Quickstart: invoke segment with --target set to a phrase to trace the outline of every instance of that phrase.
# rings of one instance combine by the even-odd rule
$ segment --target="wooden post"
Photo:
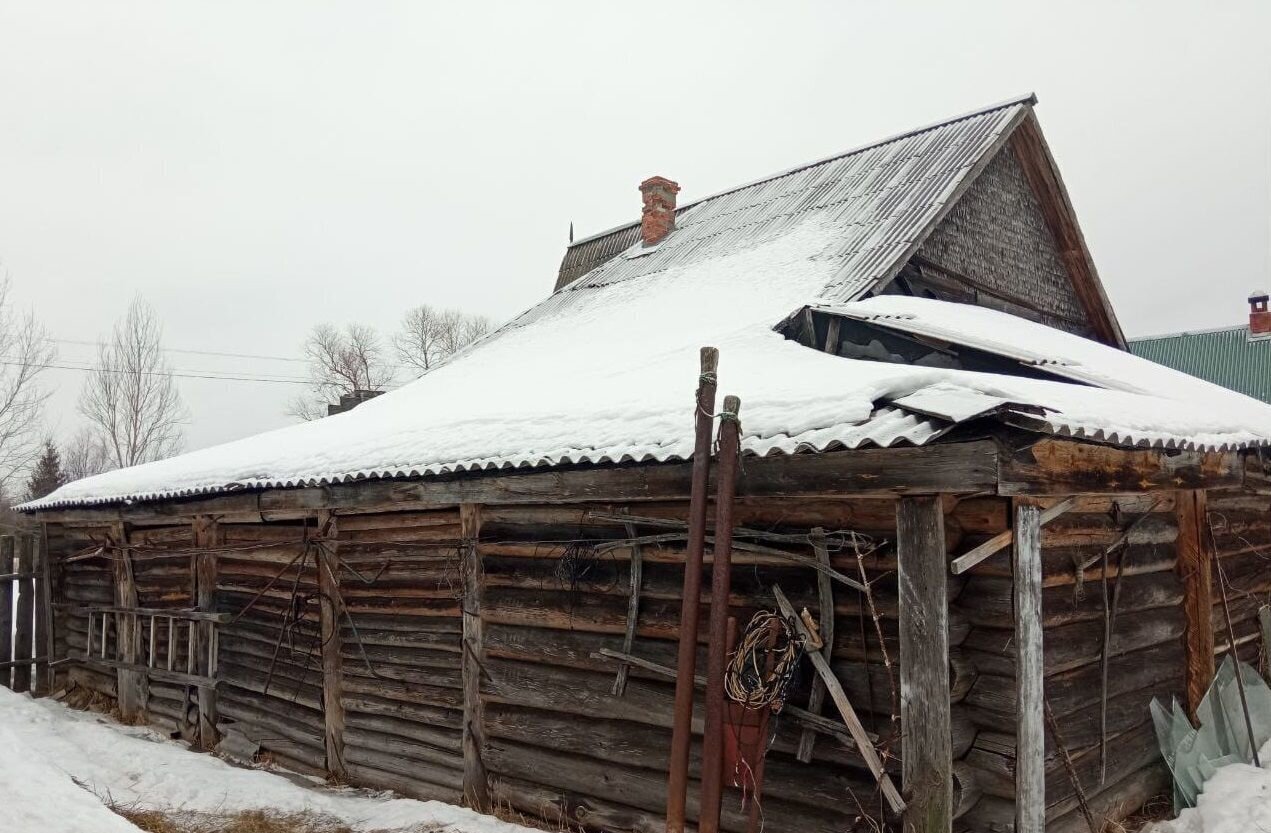
[[[53,658],[53,649],[50,568],[42,523],[39,532],[31,534],[32,564],[35,575],[33,581],[35,597],[34,636],[34,654],[43,660],[35,665],[32,683],[33,696],[45,696],[51,693],[50,663]]]
[[[903,497],[897,504],[897,525],[902,753],[902,784],[907,803],[904,819],[905,830],[914,833],[950,833],[952,826],[952,805],[953,795],[947,589],[948,560],[946,551],[942,502],[938,496]]]
[[[12,660],[13,600],[13,582],[8,580],[0,580],[0,686],[11,688],[12,668],[6,664]],[[12,535],[0,536],[0,574],[9,574],[14,572],[14,550],[15,540]]]
[[[462,745],[464,759],[463,792],[466,801],[476,810],[483,812],[491,809],[488,776],[482,758],[485,741],[483,710],[480,689],[481,669],[484,657],[483,630],[481,618],[482,562],[478,546],[481,521],[479,504],[465,503],[460,506],[461,535],[463,540],[461,569],[463,578],[461,675],[463,687],[463,722]]]
[[[1261,655],[1264,675],[1264,679],[1271,680],[1271,606],[1264,605],[1259,608],[1257,613],[1261,635],[1262,645]]]
[[[27,692],[31,689],[32,667],[29,662],[23,662],[33,658],[33,627],[35,592],[32,578],[22,578],[17,580],[16,621],[14,627],[14,645],[13,656],[16,663],[13,673],[13,691],[18,692]],[[29,574],[32,570],[34,553],[33,540],[31,536],[24,534],[18,534],[17,542],[16,572]]]
[[[207,516],[197,516],[193,520],[194,547],[213,551],[195,553],[193,557],[194,601],[197,611],[215,612],[217,604],[218,558],[214,548],[220,544],[220,529],[215,519]],[[211,686],[200,686],[198,690],[198,741],[201,748],[209,750],[219,744],[217,690]],[[198,622],[196,628],[196,673],[209,678],[214,675],[210,657],[213,641],[214,624],[210,622]],[[153,623],[150,641],[154,644]]]
[[[1016,819],[1015,833],[1043,833],[1045,828],[1045,749],[1042,581],[1040,535],[1040,509],[1034,505],[1017,502],[1015,510],[1014,571],[1014,588],[1017,710]]]
[[[124,523],[118,522],[112,525],[112,535],[114,546],[109,553],[112,560],[115,604],[118,608],[134,609],[139,607],[138,594],[131,562],[131,554],[127,546],[128,534]],[[117,671],[117,698],[121,716],[125,721],[134,722],[142,718],[146,702],[147,680],[144,672],[120,667]],[[135,666],[138,662],[140,645],[136,617],[129,614],[118,614],[116,618],[116,651],[118,661]]]
[[[324,738],[327,771],[332,778],[343,781],[347,778],[344,748],[345,715],[342,693],[343,685],[341,619],[345,614],[340,591],[340,562],[336,540],[338,533],[336,518],[327,510],[318,515],[319,536],[325,540],[319,544],[317,563],[319,576],[320,608],[320,630],[322,643]]]
[[[1213,555],[1210,536],[1206,533],[1207,507],[1206,492],[1199,490],[1189,490],[1176,493],[1176,518],[1179,532],[1177,540],[1177,566],[1183,587],[1186,706],[1192,719],[1215,675],[1215,640],[1212,621],[1213,597]]]
[[[817,562],[824,569],[817,571],[818,611],[820,634],[823,644],[821,652],[827,661],[831,660],[834,640],[834,599],[831,579],[827,571],[831,569],[831,561],[823,528],[818,527],[811,530],[811,538]],[[811,763],[816,731],[805,729],[800,738],[795,758],[802,763]],[[826,691],[823,681],[815,676],[807,710],[820,715]],[[838,318],[832,318],[830,324],[837,331]]]

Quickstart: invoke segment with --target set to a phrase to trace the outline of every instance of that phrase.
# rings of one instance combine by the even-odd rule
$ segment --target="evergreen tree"
[[[60,454],[55,444],[50,440],[45,442],[44,449],[28,481],[27,486],[26,500],[30,501],[46,496],[68,481],[62,469]]]

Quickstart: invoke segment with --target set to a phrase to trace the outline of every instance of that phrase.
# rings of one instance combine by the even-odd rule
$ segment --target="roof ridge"
[[[955,123],[1020,104],[1035,105],[1038,101],[1036,94],[1032,92],[914,128],[840,152],[795,166],[709,194],[677,207],[676,214],[702,203],[757,185],[787,176],[805,170]],[[566,251],[578,246],[640,224],[638,219],[623,223],[578,239],[568,244]]]
[[[1128,342],[1134,343],[1172,338],[1178,338],[1188,336],[1205,335],[1248,330],[1248,324],[1236,325],[1192,330],[1188,330],[1132,337],[1127,338]]]

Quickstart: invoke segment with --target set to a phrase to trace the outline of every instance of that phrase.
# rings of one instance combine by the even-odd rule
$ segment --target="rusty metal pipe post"
[[[666,833],[684,833],[688,773],[691,744],[703,556],[708,503],[708,493],[713,421],[717,384],[718,350],[712,347],[702,347],[700,359],[701,372],[696,396],[695,419],[696,432],[692,468],[687,551],[683,581],[672,741],[670,753],[666,819]]]
[[[704,732],[698,831],[702,833],[718,833],[722,794],[722,768],[725,656],[726,635],[731,585],[731,555],[733,524],[733,506],[740,449],[739,397],[726,396],[720,418],[715,532],[708,642],[707,686],[705,696],[706,711]]]

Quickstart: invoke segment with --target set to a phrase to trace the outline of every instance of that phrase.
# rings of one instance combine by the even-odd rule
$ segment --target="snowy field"
[[[211,755],[196,753],[148,728],[119,726],[100,714],[73,710],[49,699],[36,700],[0,688],[0,829],[10,833],[139,833],[140,829],[110,810],[107,805],[198,813],[229,814],[257,809],[283,814],[310,813],[333,819],[355,831],[405,833],[446,830],[456,833],[529,833],[529,829],[444,803],[415,801],[360,791],[303,786],[277,774],[233,766]]]

